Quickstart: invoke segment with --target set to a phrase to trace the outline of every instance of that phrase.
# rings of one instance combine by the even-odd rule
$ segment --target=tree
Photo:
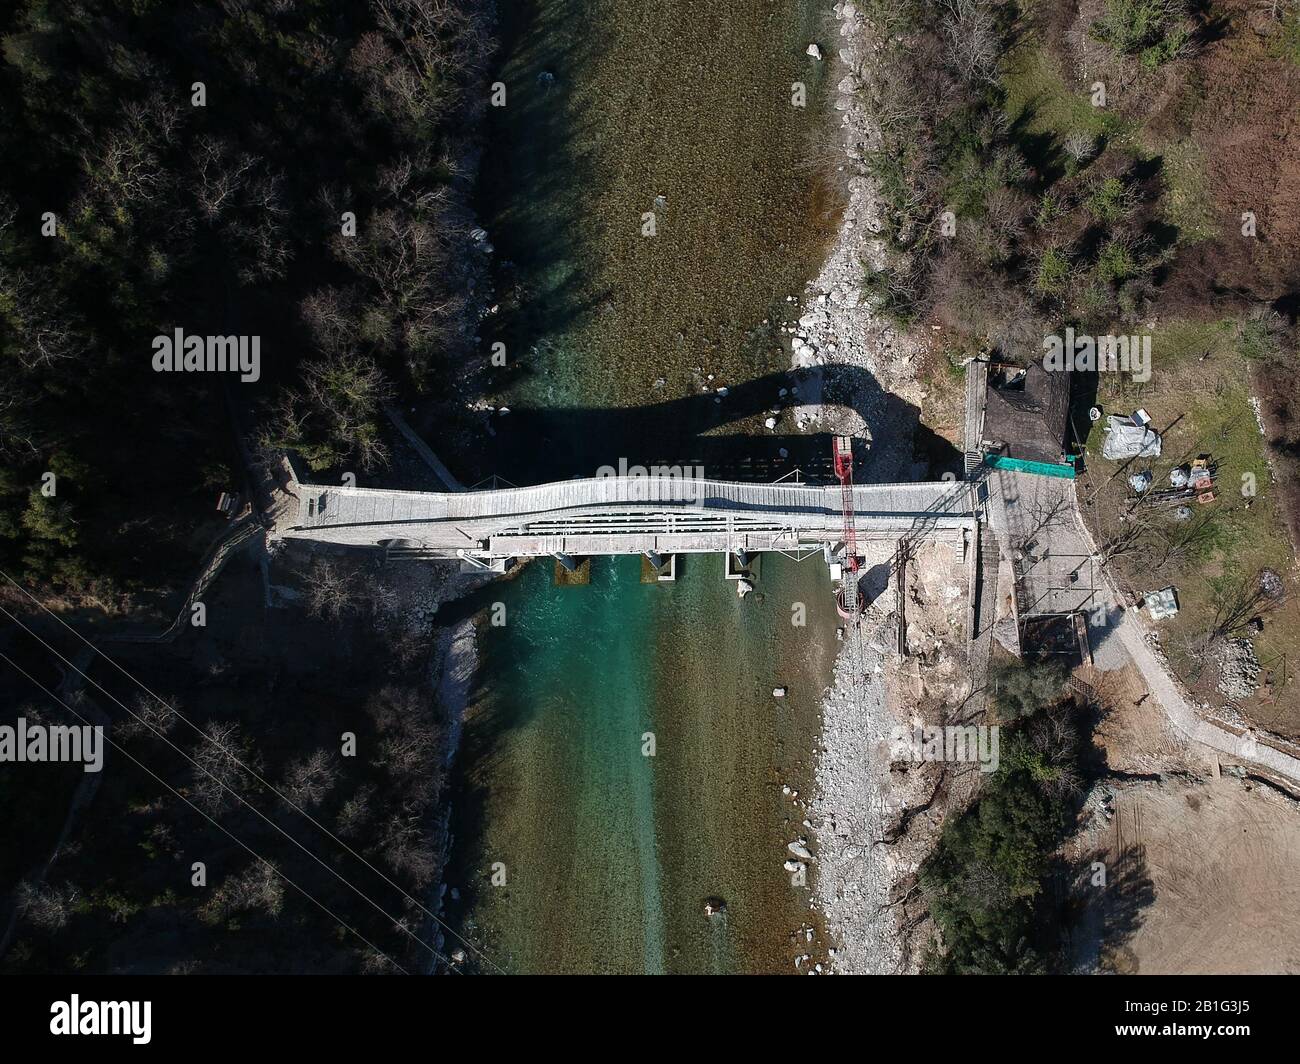
[[[1095,38],[1109,45],[1119,55],[1137,56],[1144,67],[1152,69],[1170,60],[1186,54],[1190,50],[1191,30],[1187,0],[1106,0],[1105,11],[1092,25],[1090,31]]]
[[[983,0],[941,0],[940,5],[943,12],[942,31],[947,45],[949,62],[962,80],[969,83],[984,83],[992,80],[1002,53],[1002,40],[997,27],[992,4]]]
[[[131,712],[118,726],[118,733],[124,739],[133,739],[142,737],[157,738],[166,736],[171,732],[181,715],[176,707],[178,702],[173,698],[164,701],[149,694],[140,693],[131,700]]]
[[[359,608],[362,592],[361,582],[354,568],[343,562],[326,558],[315,558],[303,578],[308,611],[314,616],[336,623],[343,617],[354,612]]]
[[[210,721],[204,726],[203,733],[191,754],[193,763],[191,792],[201,806],[211,813],[221,811],[239,802],[253,783],[249,770],[259,773],[259,763],[253,751],[251,742],[244,734],[238,723],[229,721]]]
[[[1007,722],[1030,716],[1041,709],[1057,703],[1064,696],[1069,669],[1057,662],[1045,662],[1031,665],[1000,663],[991,668],[991,678],[994,695],[993,703],[998,719]]]
[[[335,786],[338,779],[337,767],[326,749],[318,749],[306,757],[295,760],[288,767],[282,789],[291,802],[300,807],[307,808],[318,806]]]
[[[81,896],[79,889],[70,883],[58,888],[45,883],[37,884],[24,880],[19,885],[16,891],[16,903],[20,912],[35,926],[48,931],[57,931],[65,927],[75,911]]]
[[[1242,633],[1253,619],[1264,616],[1277,610],[1287,600],[1281,586],[1273,588],[1262,569],[1248,574],[1238,572],[1225,574],[1210,580],[1215,596],[1215,611],[1209,634],[1211,643]]]
[[[273,918],[278,917],[282,911],[285,895],[283,878],[272,863],[259,858],[237,875],[229,877],[219,885],[201,911],[203,918],[213,922],[224,920],[235,912],[262,912]]]

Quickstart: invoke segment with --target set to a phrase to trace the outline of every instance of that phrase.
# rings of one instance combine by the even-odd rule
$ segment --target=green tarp
[[[1074,465],[1046,463],[1016,459],[1004,456],[984,454],[984,463],[997,468],[1048,476],[1072,479],[1076,476]]]

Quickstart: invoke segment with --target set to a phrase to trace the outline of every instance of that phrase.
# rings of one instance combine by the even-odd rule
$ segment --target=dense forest
[[[244,442],[294,446],[318,469],[345,461],[369,469],[385,459],[377,418],[384,398],[430,387],[454,356],[467,319],[461,279],[470,228],[462,191],[473,168],[472,114],[490,45],[482,20],[469,0],[222,0],[23,0],[0,14],[0,467],[0,566],[12,574],[111,609],[130,594],[162,588],[186,572],[213,534],[217,493],[241,487]],[[194,336],[260,336],[261,380],[242,383],[234,373],[154,373],[151,340],[179,328]]]
[[[467,202],[478,163],[476,129],[491,41],[479,5],[467,0],[24,0],[0,13],[0,479],[0,569],[52,602],[106,612],[128,629],[190,582],[199,557],[226,525],[215,503],[224,490],[256,503],[263,460],[290,447],[315,469],[377,470],[387,461],[381,403],[445,388],[473,330],[467,279],[482,263]],[[408,613],[376,604],[389,587],[381,573],[348,585],[347,614],[270,609],[258,563],[240,558],[207,595],[205,628],[186,626],[171,640],[112,646],[123,671],[85,666],[48,698],[53,653],[74,653],[68,630],[21,603],[28,635],[9,626],[4,649],[20,663],[0,677],[0,699],[34,722],[91,714],[112,726],[111,766],[50,868],[44,866],[80,780],[46,772],[5,775],[0,795],[13,835],[0,876],[17,912],[5,970],[425,970],[434,957],[420,905],[440,876],[445,718],[427,687],[438,660],[427,628],[399,625]],[[154,339],[179,330],[189,337],[258,337],[258,372],[157,372]],[[324,567],[277,570],[275,581],[310,588]],[[212,872],[210,892],[189,877],[196,859]]]

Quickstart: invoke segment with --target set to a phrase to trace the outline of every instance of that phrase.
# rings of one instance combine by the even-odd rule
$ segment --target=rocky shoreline
[[[851,367],[865,370],[876,387],[864,376],[859,386],[813,387],[801,393],[806,403],[795,412],[806,431],[848,434],[870,441],[865,479],[880,481],[912,479],[924,470],[912,457],[912,436],[924,392],[914,374],[920,343],[869,308],[863,289],[865,267],[880,268],[884,260],[882,205],[873,181],[864,174],[863,158],[879,144],[879,134],[860,96],[872,50],[869,30],[851,2],[833,7],[841,39],[839,50],[821,49],[840,73],[834,107],[840,117],[841,159],[836,169],[848,197],[837,236],[818,277],[807,285],[798,322],[789,326],[793,369],[804,371],[816,383],[823,381],[827,367]]]
[[[862,479],[882,481],[915,479],[924,474],[925,463],[914,460],[912,446],[917,411],[924,393],[914,374],[919,344],[866,307],[862,287],[864,266],[880,267],[883,255],[879,199],[871,180],[863,174],[862,159],[878,142],[878,134],[859,96],[873,48],[868,28],[851,2],[833,7],[841,43],[838,49],[820,48],[842,73],[834,106],[839,114],[848,200],[835,244],[819,276],[807,287],[798,324],[790,327],[793,366],[820,380],[818,368],[845,366],[866,370],[869,377],[850,394],[833,394],[826,387],[803,396],[808,401],[797,413],[806,430],[852,435],[871,443]],[[822,914],[831,944],[828,954],[831,970],[841,973],[889,973],[904,968],[903,939],[889,904],[894,887],[910,870],[901,853],[884,844],[891,809],[897,808],[885,752],[895,716],[891,709],[881,640],[888,631],[893,590],[885,590],[863,618],[857,635],[846,631],[835,666],[835,679],[822,704],[823,728],[817,757],[815,795],[808,808],[817,855],[813,868],[813,907]]]

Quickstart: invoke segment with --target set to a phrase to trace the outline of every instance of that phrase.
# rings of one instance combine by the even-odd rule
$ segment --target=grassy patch
[[[1269,50],[1271,55],[1300,67],[1300,4],[1293,3],[1289,10],[1282,16],[1277,33],[1271,42]]]
[[[1209,192],[1203,159],[1199,150],[1187,140],[1165,145],[1162,154],[1164,164],[1163,173],[1166,189],[1162,202],[1162,214],[1164,221],[1178,230],[1178,243],[1189,244],[1213,238],[1218,234],[1218,226]]]
[[[1073,133],[1113,139],[1128,131],[1129,125],[1113,111],[1094,106],[1087,94],[1071,89],[1064,81],[1051,58],[1032,34],[1028,33],[1007,55],[1002,67],[1002,86],[1006,95],[1004,109],[1014,125],[1023,132],[1035,136],[1048,136],[1060,141]]]

